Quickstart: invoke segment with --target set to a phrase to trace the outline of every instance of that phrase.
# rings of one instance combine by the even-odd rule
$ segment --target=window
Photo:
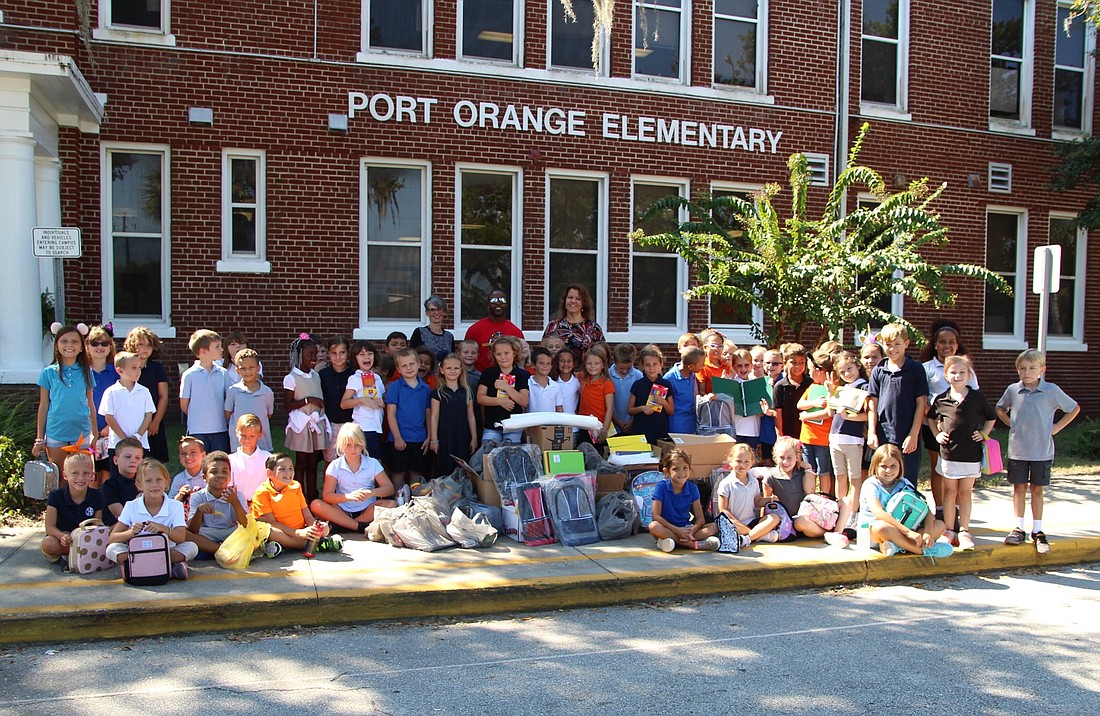
[[[361,183],[361,233],[364,249],[360,253],[360,276],[365,277],[365,285],[360,288],[360,324],[398,323],[404,326],[421,318],[421,301],[427,297],[425,275],[429,242],[427,231],[430,224],[428,193],[429,165],[419,163],[402,163],[368,159],[363,164]]]
[[[107,40],[169,45],[175,45],[175,37],[169,34],[171,0],[100,0],[98,7],[98,25],[93,31],[93,38]]]
[[[988,269],[1000,275],[1013,288],[1014,296],[1007,296],[986,285],[985,289],[984,348],[1018,349],[1024,345],[1024,302],[1029,288],[1026,283],[1027,267],[1027,242],[1026,227],[1027,215],[1025,211],[1014,209],[992,209],[987,212],[986,265]]]
[[[167,146],[104,144],[101,158],[101,215],[103,299],[103,320],[116,320],[116,332],[121,322],[126,330],[140,322],[159,327],[167,327],[170,314],[170,269],[169,150]]]
[[[1074,17],[1067,30],[1066,23],[1072,13],[1069,3],[1058,4],[1057,11],[1053,123],[1055,127],[1088,134],[1091,129],[1092,96],[1095,43],[1095,29],[1086,24],[1083,16]]]
[[[862,0],[862,32],[861,101],[903,110],[906,105],[906,94],[908,55],[908,0]]]
[[[1048,325],[1048,346],[1063,349],[1071,348],[1086,349],[1084,345],[1085,278],[1087,231],[1077,226],[1075,215],[1056,213],[1050,216],[1049,243],[1062,247],[1059,291],[1051,296]]]
[[[713,82],[717,85],[748,88],[763,93],[765,89],[766,37],[766,0],[715,0],[713,39]]]
[[[607,175],[550,174],[548,179],[547,226],[547,268],[546,291],[547,320],[557,317],[559,300],[566,286],[575,283],[585,285],[595,301],[595,318],[603,325],[606,312],[606,285],[603,278],[606,274],[607,199],[606,195]]]
[[[686,0],[634,0],[634,75],[683,80],[685,67],[681,52],[684,45],[683,31],[686,24],[682,4]]]
[[[886,313],[901,317],[904,310],[904,294],[890,294],[879,298],[871,303],[872,306]],[[869,195],[860,195],[857,200],[857,209],[872,210],[880,205],[880,201]],[[871,279],[871,274],[860,274],[857,278],[858,285],[862,285]],[[892,277],[900,279],[903,275],[901,271],[895,271]]]
[[[459,56],[465,59],[499,61],[518,64],[519,60],[517,53],[522,44],[520,33],[520,9],[523,3],[518,0],[462,0],[459,13],[460,43]]]
[[[547,3],[550,15],[550,49],[549,64],[550,68],[583,70],[589,71],[593,70],[592,47],[594,32],[593,24],[595,15],[594,0],[572,0],[572,6],[577,21],[572,21],[567,18],[560,0],[553,0]],[[608,37],[604,37],[601,44],[601,68],[607,68],[606,55]]]
[[[425,0],[362,0],[363,51],[387,51],[404,52],[427,55],[427,36],[426,29],[430,23],[426,21],[429,10],[426,6]]]
[[[728,338],[737,342],[745,342],[752,340],[751,328],[754,321],[762,324],[763,313],[757,306],[735,302],[721,296],[710,296],[710,314],[709,325],[723,328]],[[735,245],[744,236],[743,225],[737,217],[723,210],[713,212],[712,217],[715,222],[724,229]],[[731,188],[722,188],[716,187],[711,191],[714,198],[736,196],[751,202],[754,194],[761,187]],[[750,247],[748,240],[743,239],[743,246]]]
[[[630,326],[646,326],[677,327],[683,325],[685,303],[682,298],[684,287],[684,264],[675,252],[655,246],[640,246],[632,244]],[[633,229],[641,229],[647,236],[676,230],[682,217],[657,216],[644,222],[641,217],[657,200],[669,196],[687,196],[686,182],[635,180],[632,189],[632,207]]]
[[[518,324],[518,309],[521,303],[514,278],[519,259],[517,255],[521,240],[520,231],[522,224],[519,199],[519,170],[473,167],[467,168],[459,167],[458,230],[459,241],[457,278],[459,303],[456,314],[461,322],[469,324],[485,316],[488,293],[499,287],[507,294],[512,312],[511,319]]]
[[[1030,108],[1033,47],[1033,8],[1031,0],[993,0],[992,6],[990,90],[990,117],[994,120],[1025,127],[1030,126]]]
[[[270,265],[266,260],[266,211],[265,198],[266,156],[264,151],[248,150],[224,150],[222,157],[222,259],[217,266],[217,271],[270,272]]]

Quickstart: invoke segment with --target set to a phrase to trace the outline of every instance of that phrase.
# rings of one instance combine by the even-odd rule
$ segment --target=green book
[[[562,450],[558,451],[544,451],[543,458],[546,475],[569,474],[580,474],[585,472],[584,452],[571,450],[567,451]]]
[[[804,395],[807,400],[828,399],[829,395],[828,390],[824,385],[815,383],[810,386]],[[812,422],[816,424],[822,424],[829,417],[827,408],[806,411],[805,414],[804,422]]]
[[[773,390],[770,381],[765,377],[758,378],[743,382],[731,379],[714,377],[712,381],[712,386],[715,393],[720,393],[732,397],[734,402],[734,410],[737,416],[748,417],[763,414],[760,402],[763,398],[770,405],[772,401]]]

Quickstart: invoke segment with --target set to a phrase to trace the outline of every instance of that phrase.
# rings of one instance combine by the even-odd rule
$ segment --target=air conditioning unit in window
[[[810,179],[809,184],[812,186],[821,186],[826,187],[831,186],[829,171],[829,155],[824,154],[804,153],[807,159],[808,169]]]
[[[989,191],[995,193],[1011,193],[1012,189],[1012,164],[996,163],[990,162],[988,166],[988,183]]]

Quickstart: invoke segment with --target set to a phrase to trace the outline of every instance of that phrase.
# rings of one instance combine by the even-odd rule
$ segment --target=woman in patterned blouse
[[[594,306],[593,301],[587,289],[581,284],[569,284],[562,293],[560,308],[560,318],[550,321],[544,332],[543,340],[553,335],[559,336],[567,346],[582,355],[595,343],[603,340],[603,331],[592,318]]]

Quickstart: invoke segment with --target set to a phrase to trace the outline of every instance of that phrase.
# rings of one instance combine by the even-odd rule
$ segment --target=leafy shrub
[[[23,493],[23,467],[29,458],[28,454],[18,447],[10,437],[0,434],[0,517],[4,517],[12,513],[19,513],[26,516],[34,516],[41,512],[43,506],[40,502],[25,497]]]
[[[1068,426],[1064,431],[1055,437],[1058,457],[1083,459],[1088,460],[1100,460],[1100,419],[1088,419]]]

